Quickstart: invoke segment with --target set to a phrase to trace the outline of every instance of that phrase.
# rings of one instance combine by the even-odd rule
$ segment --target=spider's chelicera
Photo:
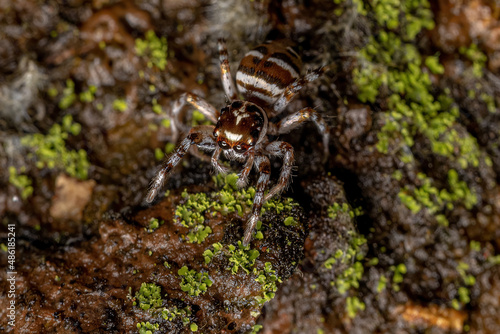
[[[166,159],[152,181],[146,200],[152,202],[162,187],[168,175],[193,145],[205,151],[213,151],[211,162],[218,173],[226,173],[227,169],[218,162],[221,152],[227,159],[240,162],[244,165],[236,185],[241,187],[245,186],[252,168],[256,169],[259,173],[253,205],[245,230],[243,244],[247,246],[252,237],[252,233],[259,219],[262,206],[265,202],[283,190],[290,181],[294,157],[293,148],[289,143],[282,141],[270,141],[268,136],[288,133],[307,120],[312,120],[323,137],[323,145],[326,157],[328,152],[329,132],[325,121],[314,109],[307,107],[282,118],[275,123],[268,120],[279,115],[304,85],[318,78],[322,73],[322,69],[317,69],[299,78],[302,61],[287,41],[273,41],[262,44],[247,53],[241,62],[236,75],[236,86],[245,99],[239,101],[234,85],[229,66],[227,50],[224,41],[219,40],[219,50],[223,88],[231,103],[219,111],[203,99],[191,93],[184,93],[175,104],[172,111],[174,135],[180,126],[178,116],[186,101],[206,116],[215,126],[203,125],[192,128],[171,156]],[[279,180],[269,192],[265,194],[269,180],[271,168],[269,156],[278,156],[284,160]]]

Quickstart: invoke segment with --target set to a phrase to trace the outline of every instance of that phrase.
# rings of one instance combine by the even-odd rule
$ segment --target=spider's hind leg
[[[219,38],[218,45],[220,62],[221,72],[221,78],[225,93],[227,97],[231,102],[237,99],[237,95],[234,83],[231,75],[229,63],[228,54],[227,48],[224,40]]]
[[[303,123],[307,121],[312,121],[317,128],[319,133],[322,135],[323,139],[324,161],[328,157],[329,153],[329,141],[330,137],[329,128],[326,122],[316,110],[309,107],[307,107],[302,109],[297,112],[287,116],[280,121],[271,129],[270,134],[276,135],[288,133],[298,127]]]
[[[285,89],[273,106],[274,114],[276,115],[282,112],[286,107],[295,97],[300,90],[307,84],[317,79],[325,72],[325,68],[319,68],[299,78],[285,88]]]

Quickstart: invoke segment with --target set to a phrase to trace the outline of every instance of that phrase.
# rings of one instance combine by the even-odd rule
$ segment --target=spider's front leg
[[[150,188],[146,198],[146,201],[150,203],[154,200],[158,193],[161,189],[168,175],[172,170],[182,159],[192,145],[194,145],[203,150],[214,150],[216,144],[213,136],[214,126],[199,126],[192,128],[188,134],[171,156],[165,159],[156,175],[151,182]]]
[[[252,238],[252,234],[255,228],[260,217],[262,205],[264,204],[264,193],[266,189],[270,176],[271,168],[269,160],[266,156],[257,156],[255,159],[255,164],[258,168],[260,175],[256,187],[256,192],[254,197],[254,201],[251,212],[250,217],[247,222],[244,234],[243,245],[247,246]]]
[[[271,155],[276,156],[283,157],[283,163],[279,179],[277,184],[273,187],[265,197],[263,201],[268,201],[275,195],[279,193],[285,189],[289,183],[291,178],[293,165],[294,161],[294,150],[292,145],[286,142],[280,141],[275,141],[266,146],[266,151]]]
[[[215,107],[202,98],[192,93],[186,92],[181,95],[176,101],[173,106],[171,113],[172,127],[172,134],[175,142],[180,132],[189,130],[189,126],[185,125],[179,118],[180,113],[187,102],[202,113],[206,118],[215,124],[220,113]]]

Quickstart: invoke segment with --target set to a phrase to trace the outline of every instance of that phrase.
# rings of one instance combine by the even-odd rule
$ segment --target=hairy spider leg
[[[328,157],[329,151],[328,147],[330,134],[329,129],[325,121],[321,116],[315,109],[308,107],[302,109],[297,112],[287,116],[277,123],[272,125],[274,126],[269,133],[275,135],[287,133],[293,130],[298,127],[303,123],[307,121],[312,121],[315,125],[323,138],[324,160]]]
[[[251,170],[253,166],[255,154],[255,149],[251,148],[248,153],[247,161],[246,162],[243,169],[242,170],[239,174],[238,177],[239,177],[236,183],[236,185],[240,188],[245,187],[248,181],[248,177]]]
[[[186,92],[181,95],[176,101],[173,106],[172,111],[171,118],[173,122],[171,126],[174,139],[174,141],[177,140],[180,131],[187,131],[190,127],[186,125],[179,119],[179,115],[186,103],[186,102],[192,105],[196,109],[200,111],[205,117],[215,124],[220,113],[215,107],[202,98],[192,93]]]
[[[304,76],[299,78],[285,88],[285,89],[273,106],[273,109],[276,114],[278,114],[283,111],[286,107],[293,99],[302,88],[307,84],[315,80],[320,77],[320,75],[324,72],[324,68],[319,68],[309,73]]]
[[[260,174],[256,187],[256,192],[254,198],[251,214],[246,224],[243,241],[243,245],[247,246],[252,238],[252,234],[256,226],[261,214],[261,209],[264,202],[264,193],[266,189],[270,176],[271,168],[269,160],[266,156],[257,156],[255,159],[255,164],[258,169]]]
[[[176,149],[173,154],[164,160],[159,170],[156,174],[151,183],[146,199],[147,202],[151,203],[155,198],[162,187],[168,175],[172,170],[182,159],[192,145],[195,145],[199,148],[205,150],[214,150],[216,145],[215,140],[213,136],[214,126],[198,126],[191,129],[187,136],[182,141],[180,145]]]
[[[286,142],[282,141],[275,141],[267,145],[265,149],[268,154],[272,156],[277,156],[283,158],[283,162],[279,180],[277,184],[273,187],[265,197],[264,201],[270,200],[274,195],[278,194],[284,190],[288,185],[291,179],[292,171],[294,160],[294,150],[292,145]]]
[[[231,74],[228,57],[228,53],[226,45],[224,39],[219,39],[218,44],[220,62],[221,72],[221,78],[224,90],[228,99],[231,101],[237,100],[237,95],[234,83]]]

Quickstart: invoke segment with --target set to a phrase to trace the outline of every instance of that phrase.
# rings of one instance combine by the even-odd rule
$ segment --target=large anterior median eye
[[[233,148],[236,153],[242,153],[246,152],[247,149],[246,148],[239,145],[237,145]]]
[[[228,149],[229,147],[229,146],[225,141],[221,140],[219,142],[218,140],[218,145],[223,149]]]

